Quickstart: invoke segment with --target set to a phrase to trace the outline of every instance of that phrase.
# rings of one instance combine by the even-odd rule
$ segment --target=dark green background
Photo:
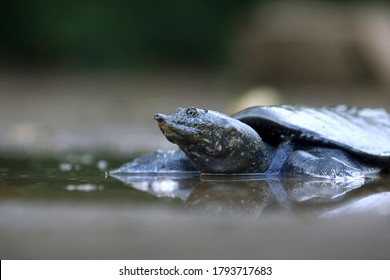
[[[226,55],[226,48],[234,30],[245,18],[245,12],[257,5],[270,1],[240,0],[175,0],[153,1],[118,0],[103,1],[81,0],[3,0],[0,6],[0,61],[3,65],[8,63],[57,66],[134,68],[138,67],[177,64],[216,66],[222,64]],[[324,1],[350,4],[363,1]]]

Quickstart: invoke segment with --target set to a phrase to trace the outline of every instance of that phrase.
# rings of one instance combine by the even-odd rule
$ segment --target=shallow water
[[[159,204],[158,199],[145,193],[124,187],[122,183],[117,180],[112,178],[107,175],[107,169],[121,163],[117,160],[108,160],[99,158],[89,154],[73,154],[63,158],[51,159],[0,159],[0,181],[2,202],[13,202],[17,201],[30,202],[38,201],[45,202],[72,202],[95,203],[100,202],[115,203],[119,202],[140,203],[146,203],[151,202]]]
[[[312,180],[300,178],[266,178],[259,176],[220,176],[176,175],[110,176],[106,171],[117,167],[123,163],[124,159],[88,154],[72,154],[61,157],[46,159],[0,158],[0,255],[2,259],[19,258],[84,258],[100,259],[121,258],[330,258],[390,258],[390,243],[388,236],[390,225],[390,178],[388,174],[352,181],[340,181]]]

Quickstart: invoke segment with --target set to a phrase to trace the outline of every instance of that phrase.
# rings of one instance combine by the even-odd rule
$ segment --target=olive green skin
[[[265,172],[269,165],[274,152],[274,148],[261,141],[259,134],[249,126],[237,120],[231,118],[221,113],[205,109],[200,109],[192,108],[180,108],[175,112],[169,115],[155,114],[154,118],[158,123],[159,127],[167,139],[171,142],[178,145],[180,149],[184,152],[195,168],[205,173],[242,173]]]

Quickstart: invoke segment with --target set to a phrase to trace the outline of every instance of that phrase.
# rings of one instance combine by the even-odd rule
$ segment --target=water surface
[[[390,258],[390,243],[388,236],[390,225],[390,176],[386,174],[350,181],[333,181],[299,178],[267,178],[259,176],[207,176],[171,174],[161,175],[110,175],[106,172],[121,165],[124,159],[90,154],[72,154],[56,158],[0,158],[0,254],[2,259],[17,258],[86,258],[95,259],[128,258],[330,258]]]

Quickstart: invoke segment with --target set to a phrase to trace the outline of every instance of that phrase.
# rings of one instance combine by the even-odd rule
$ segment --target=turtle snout
[[[154,120],[156,120],[158,122],[162,122],[166,120],[166,115],[158,113],[157,113],[155,114],[154,115]]]

